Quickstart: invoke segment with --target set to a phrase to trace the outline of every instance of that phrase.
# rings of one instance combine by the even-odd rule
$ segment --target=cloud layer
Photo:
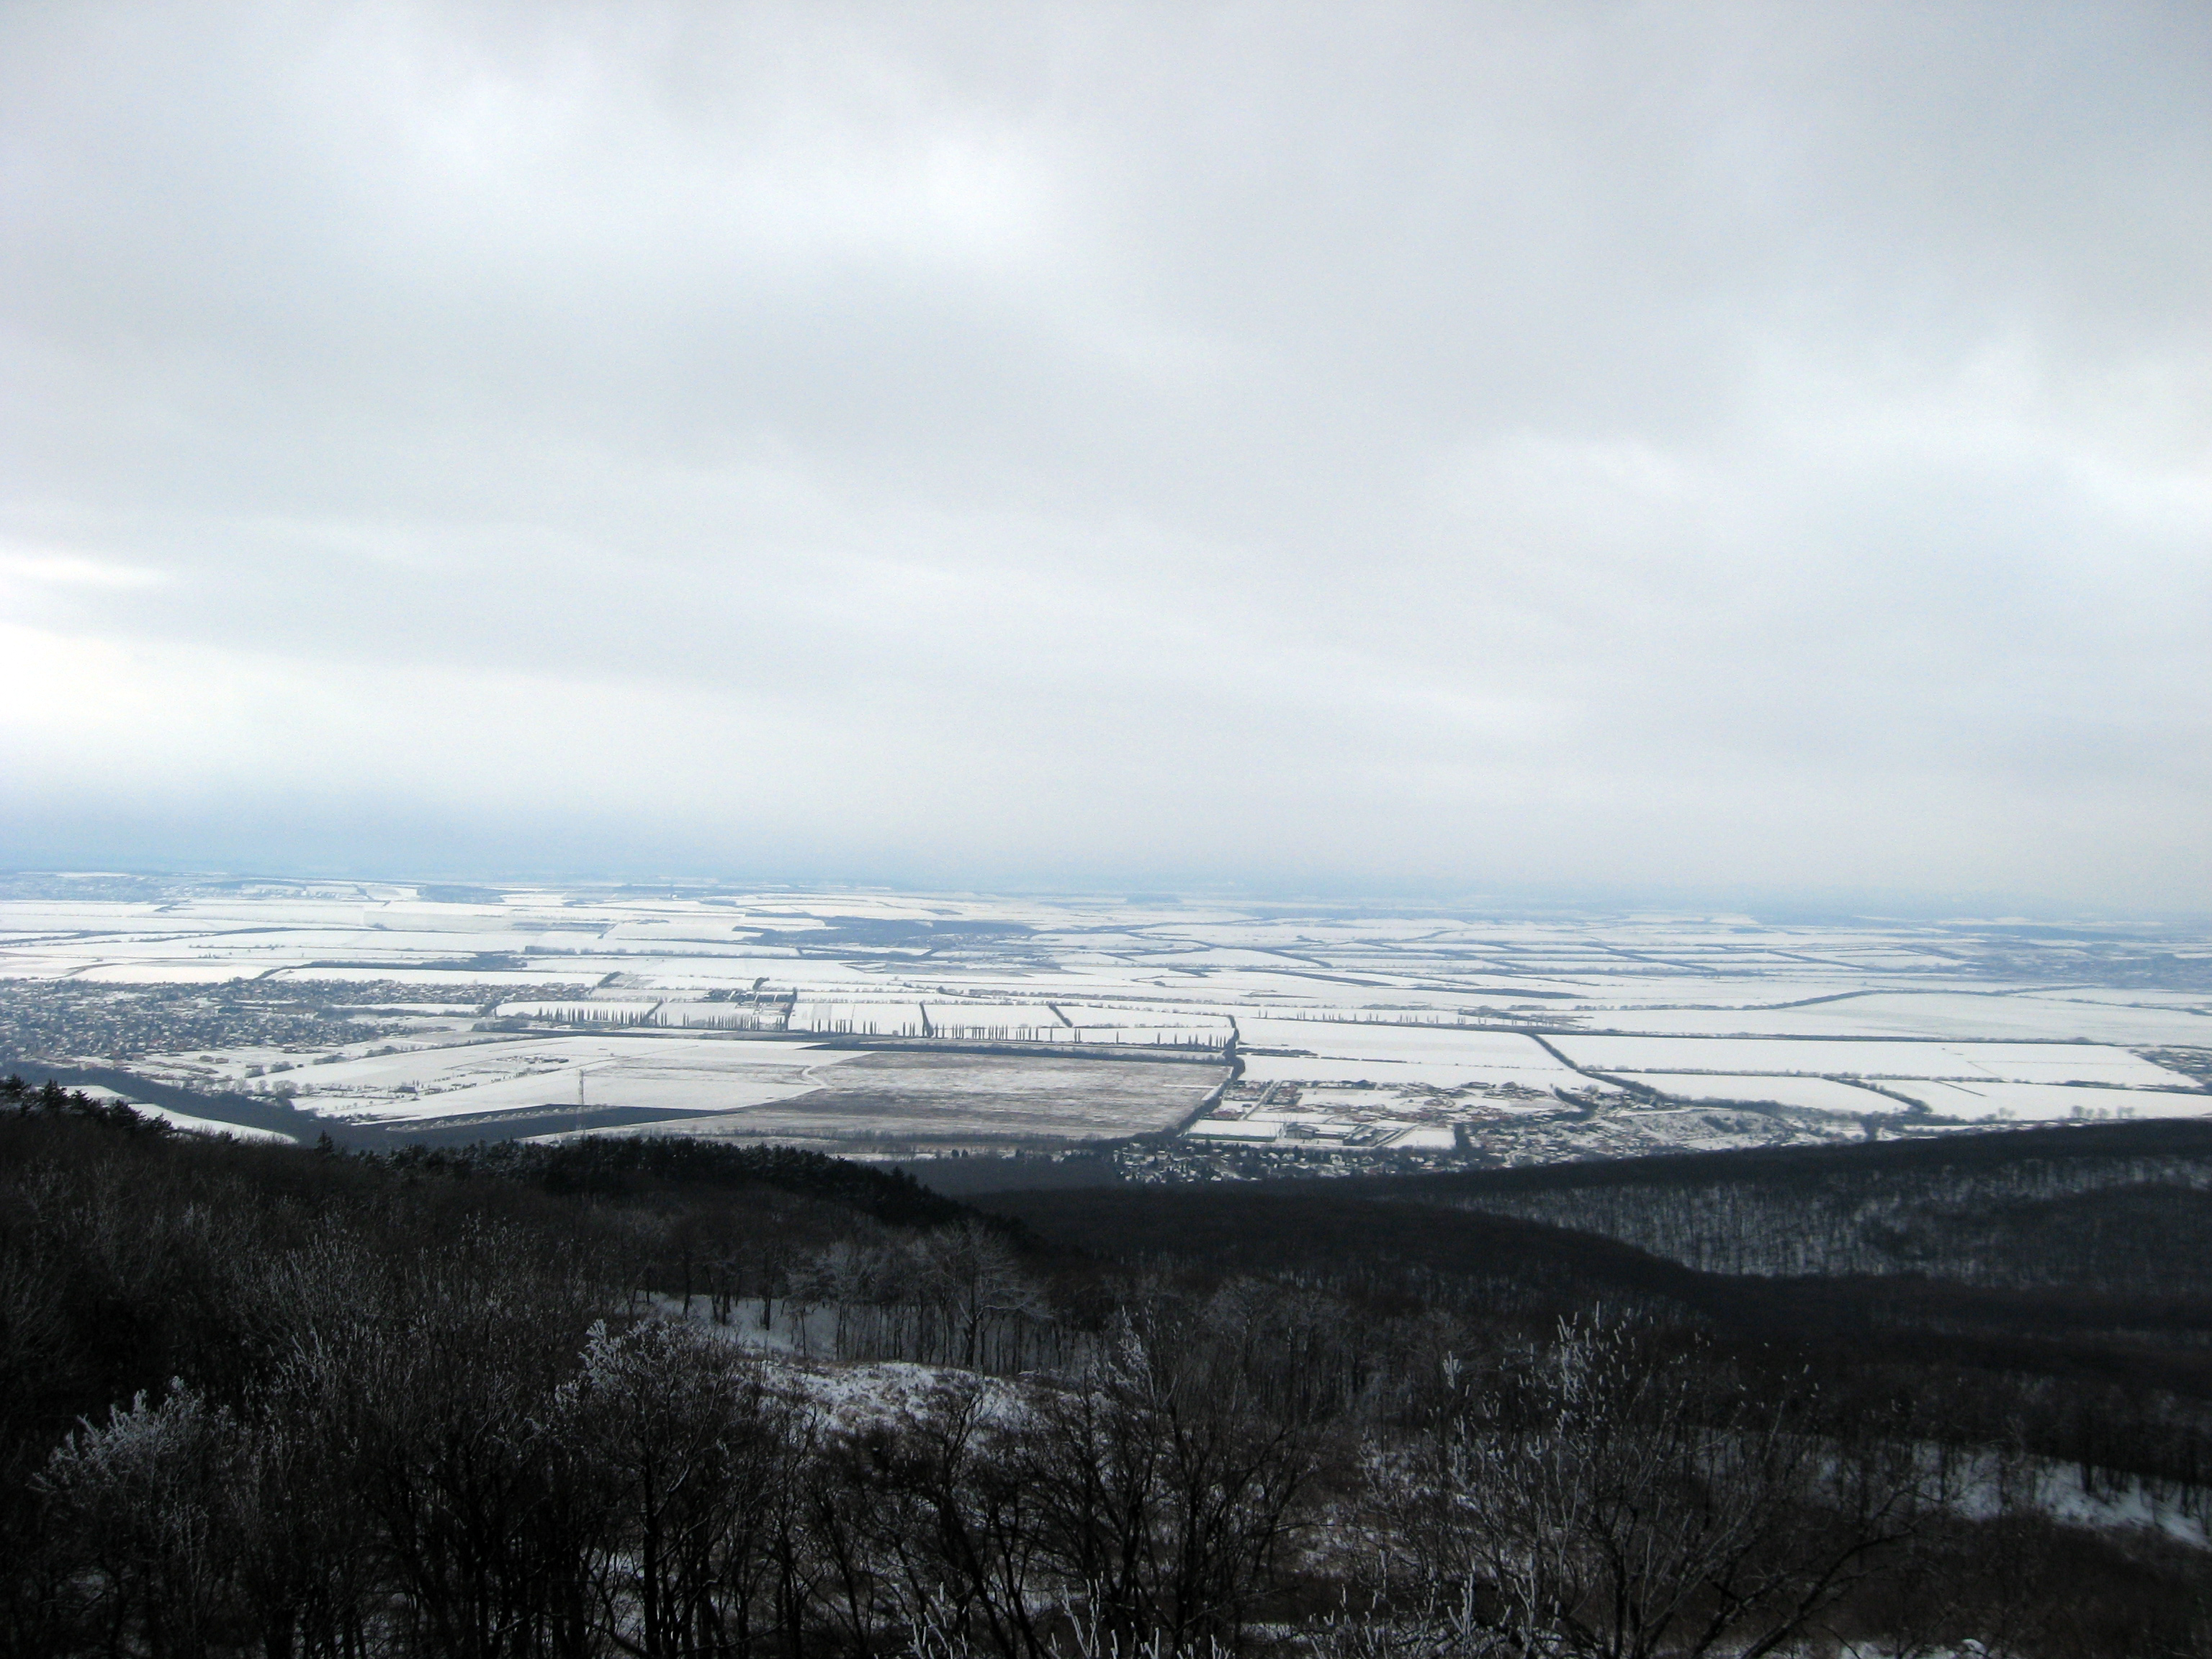
[[[2212,907],[2212,15],[2192,5],[896,7],[449,5],[10,9],[0,21],[0,629],[16,690],[0,703],[0,860],[665,871],[911,880],[2004,892],[2060,904]]]

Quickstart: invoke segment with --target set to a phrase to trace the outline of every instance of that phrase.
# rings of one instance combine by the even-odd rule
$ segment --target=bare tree
[[[1802,1636],[1890,1551],[1910,1538],[1928,1514],[1926,1483],[1910,1445],[1868,1439],[1851,1445],[1821,1433],[1805,1400],[1759,1407],[1697,1352],[1657,1355],[1630,1328],[1571,1325],[1549,1351],[1470,1382],[1420,1464],[1395,1471],[1396,1520],[1419,1574],[1411,1598],[1424,1646],[1436,1652],[1623,1659],[1729,1652],[1754,1659]]]
[[[945,1321],[949,1336],[947,1360],[973,1370],[980,1363],[983,1329],[993,1316],[1041,1312],[1042,1303],[1037,1288],[1003,1238],[973,1219],[925,1235],[915,1246],[922,1294]]]
[[[744,1652],[754,1640],[753,1613],[772,1554],[775,1518],[787,1510],[797,1429],[791,1411],[767,1390],[757,1362],[689,1323],[654,1322],[619,1334],[594,1330],[578,1372],[557,1393],[551,1420],[553,1437],[606,1500],[608,1525],[598,1535],[599,1627],[623,1650],[648,1658]]]
[[[1314,1464],[1310,1446],[1285,1424],[1273,1419],[1154,1308],[1121,1316],[1095,1373],[1041,1402],[1029,1435],[1027,1475],[1042,1498],[1035,1520],[1085,1622],[1119,1645],[1153,1644],[1175,1652],[1239,1640],[1252,1603],[1272,1583]]]

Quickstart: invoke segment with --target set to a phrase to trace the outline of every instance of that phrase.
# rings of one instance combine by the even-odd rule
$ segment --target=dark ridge
[[[1128,1265],[1169,1261],[1200,1265],[1224,1275],[1321,1274],[1370,1263],[1424,1273],[1537,1282],[1565,1292],[1613,1289],[1694,1306],[1706,1275],[1597,1235],[1479,1212],[1378,1203],[1310,1184],[1093,1188],[994,1194],[977,1199],[978,1208],[1019,1221],[1048,1247]]]
[[[158,1139],[177,1133],[167,1121],[147,1115],[122,1103],[89,1097],[80,1090],[66,1090],[52,1078],[33,1088],[19,1075],[11,1074],[0,1080],[0,1108],[9,1108],[22,1117],[36,1115],[51,1120],[68,1119],[94,1125],[133,1138]]]
[[[1007,1231],[1006,1224],[921,1185],[901,1168],[878,1169],[802,1149],[770,1146],[737,1146],[678,1135],[590,1136],[550,1144],[482,1140],[463,1147],[410,1146],[386,1155],[395,1168],[495,1176],[526,1182],[550,1194],[628,1197],[668,1187],[735,1189],[763,1187],[838,1205],[894,1226],[931,1227],[976,1220]]]
[[[1834,1175],[1992,1169],[2017,1162],[2212,1157],[2212,1121],[2165,1119],[1960,1133],[1898,1140],[1678,1153],[1486,1170],[1344,1178],[1337,1189],[1360,1196],[1450,1199],[1475,1194],[1529,1192],[1601,1187],[1689,1187],[1753,1181],[1810,1182]]]
[[[901,1168],[878,1169],[811,1151],[774,1146],[735,1146],[678,1135],[586,1136],[550,1144],[477,1139],[465,1143],[394,1142],[355,1126],[347,1140],[328,1132],[348,1127],[296,1112],[288,1129],[302,1141],[356,1152],[398,1170],[514,1179],[553,1195],[627,1197],[671,1186],[724,1190],[765,1188],[837,1205],[894,1226],[933,1227],[973,1220],[1020,1238],[1020,1229],[923,1186]],[[37,1109],[124,1129],[172,1133],[167,1121],[84,1097],[82,1086],[103,1087],[202,1117],[216,1104],[263,1105],[238,1097],[204,1097],[94,1068],[80,1082],[43,1068],[29,1068],[36,1075],[0,1077],[0,1109]],[[599,1116],[617,1116],[642,1109],[603,1109]],[[556,1114],[566,1123],[576,1115],[570,1109]],[[241,1118],[210,1119],[249,1127]]]
[[[1309,1186],[1030,1194],[1001,1200],[1060,1241],[1136,1267],[1038,1300],[971,1237],[894,1240],[841,1201],[896,1219],[972,1214],[904,1177],[811,1153],[653,1138],[356,1155],[173,1133],[52,1087],[0,1121],[0,1649],[9,1655],[644,1651],[645,1609],[696,1604],[763,1655],[1183,1650],[1434,1651],[1433,1608],[1489,1613],[1460,1536],[1570,1584],[1589,1559],[1634,1562],[1607,1613],[1601,1584],[1519,1650],[1827,1651],[1840,1645],[2107,1659],[2206,1653],[2204,1553],[2127,1518],[2201,1517],[2212,1477],[2211,1346],[2160,1348],[2105,1322],[2204,1321],[2211,1301],[2130,1295],[2101,1303],[1905,1283],[1741,1281],[1559,1228]],[[827,1291],[865,1357],[1054,1377],[1019,1397],[957,1383],[849,1433],[772,1386],[725,1340],[755,1309]],[[1992,1454],[2017,1447],[2024,1490],[2076,1468],[2091,1510],[1911,1514],[1929,1449],[1959,1448],[1978,1510]],[[1031,1609],[1122,1593],[1120,1633],[998,1640]],[[1790,1624],[1707,1626],[1705,1608],[1779,1582]],[[1194,1583],[1224,1613],[1188,1643],[1158,1613]],[[1716,1521],[1747,1520],[1749,1574],[1717,1577]],[[1593,1500],[1527,1508],[1524,1489],[1565,1465]],[[1808,1607],[1804,1591],[1864,1565],[1850,1600]],[[1688,1639],[1643,1616],[1694,1595]],[[1404,1465],[1425,1482],[1417,1502],[1374,1474]],[[951,1620],[916,1632],[914,1589]],[[641,1324],[642,1291],[690,1315]],[[1013,1291],[995,1326],[956,1317]],[[1562,1312],[1603,1346],[1557,1341]],[[1128,1590],[1096,1570],[1121,1551]]]
[[[1045,1247],[1130,1267],[1195,1270],[1210,1278],[1285,1279],[1413,1302],[1444,1299],[1528,1313],[1601,1304],[1705,1321],[1737,1343],[1787,1342],[1846,1371],[1869,1362],[2067,1376],[2153,1388],[2212,1401],[2212,1296],[2027,1291],[1932,1281],[1914,1274],[1786,1278],[1705,1273],[1606,1237],[1541,1222],[1358,1196],[1348,1181],[1328,1185],[1128,1187],[980,1196],[978,1206],[1022,1223]]]
[[[1026,1193],[1079,1188],[1113,1188],[1123,1185],[1123,1177],[1110,1152],[1047,1155],[977,1155],[932,1158],[917,1161],[911,1170],[923,1185],[950,1198],[972,1198],[979,1194],[1015,1192]]]
[[[233,1092],[212,1093],[155,1081],[115,1067],[23,1061],[9,1066],[34,1088],[51,1079],[64,1089],[102,1088],[138,1101],[216,1122],[277,1132],[310,1144],[326,1133],[337,1145],[366,1145],[382,1139],[373,1131],[365,1133],[291,1106],[281,1099]]]

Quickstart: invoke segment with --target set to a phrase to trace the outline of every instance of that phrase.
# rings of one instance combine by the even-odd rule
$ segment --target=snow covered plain
[[[109,1065],[203,1091],[273,1096],[337,1123],[408,1125],[574,1107],[580,1073],[587,1104],[702,1133],[887,1148],[1068,1141],[1188,1129],[1193,1147],[1292,1146],[1321,1153],[1531,1156],[1848,1135],[1976,1121],[2198,1114],[2212,1103],[2212,938],[2185,932],[1984,921],[1779,924],[1709,915],[1519,915],[1460,909],[690,887],[439,886],[170,878],[0,877],[0,1037],[7,1058]]]
[[[1851,1083],[1822,1077],[1798,1077],[1748,1074],[1674,1074],[1656,1073],[1637,1074],[1634,1080],[1676,1101],[1722,1103],[1767,1102],[1816,1111],[1850,1115],[1898,1113],[1910,1109],[1905,1100]]]
[[[1577,1066],[1594,1071],[1625,1073],[1705,1072],[1767,1076],[1853,1076],[1871,1079],[1936,1079],[2092,1085],[2128,1088],[2188,1087],[2189,1079],[2130,1052],[2108,1046],[2057,1042],[2042,1043],[1690,1038],[1656,1038],[1575,1035],[1556,1038],[1558,1048]]]
[[[821,1085],[823,1073],[859,1054],[811,1048],[804,1044],[690,1037],[646,1030],[449,1042],[314,1065],[297,1085],[295,1104],[350,1121],[416,1119],[577,1103],[666,1109],[672,1111],[733,1110],[789,1097]]]
[[[246,1140],[289,1142],[293,1138],[280,1133],[185,1114],[163,1106],[137,1100],[112,1090],[94,1087],[76,1091],[94,1102],[126,1105],[143,1116],[154,1118],[167,1124],[171,1128],[189,1133],[226,1136]]]
[[[1968,1083],[1929,1079],[1899,1079],[1882,1085],[1892,1092],[1915,1099],[1937,1115],[1967,1120],[2039,1121],[2212,1115],[2212,1094],[2198,1091],[2163,1094],[2118,1087],[2084,1087],[2000,1080]]]

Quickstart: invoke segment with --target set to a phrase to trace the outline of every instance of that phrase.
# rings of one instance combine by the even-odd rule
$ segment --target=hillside
[[[2119,1136],[1818,1160],[1735,1158],[1432,1182],[1063,1191],[959,1204],[893,1172],[805,1153],[646,1137],[369,1153],[211,1140],[45,1089],[0,1115],[0,1653],[51,1655],[994,1654],[1013,1659],[1125,1650],[1574,1651],[1563,1631],[1607,1643],[1632,1620],[1668,1654],[1830,1638],[1965,1642],[2048,1659],[2196,1650],[2212,1471],[2212,1376],[2193,1268],[2112,1283],[2106,1229],[2053,1235],[2036,1291],[1911,1271],[1817,1277],[1712,1273],[1626,1241],[1469,1204],[1665,1200],[1686,1216],[1723,1191],[1710,1231],[1803,1192],[1879,1182],[1958,1228],[2043,1191],[2118,1202],[2160,1158],[2177,1216],[2203,1196],[2183,1178],[2197,1149]],[[1540,1569],[1549,1589],[1520,1600],[1514,1575]]]

